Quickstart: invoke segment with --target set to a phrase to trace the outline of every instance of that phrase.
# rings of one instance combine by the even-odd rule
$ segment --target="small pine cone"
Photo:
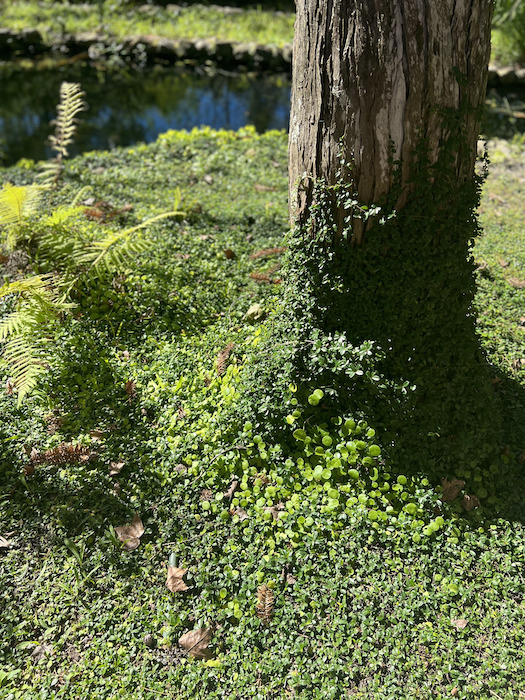
[[[272,589],[265,584],[263,584],[258,588],[257,595],[257,599],[256,611],[257,615],[264,625],[268,625],[273,615],[274,604],[275,602],[275,597]]]

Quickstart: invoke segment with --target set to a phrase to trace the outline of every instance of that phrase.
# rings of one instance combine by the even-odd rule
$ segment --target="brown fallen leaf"
[[[104,432],[98,429],[94,429],[89,432],[89,434],[92,440],[95,441],[101,440],[104,436]]]
[[[524,289],[525,287],[525,280],[520,279],[515,277],[509,277],[505,280],[513,287],[519,289]]]
[[[43,645],[39,645],[35,647],[31,655],[31,657],[34,663],[37,663],[52,653],[52,646],[47,644]]]
[[[230,249],[225,249],[224,252],[225,257],[230,260],[232,260],[236,258],[237,257],[234,251]]]
[[[445,502],[451,502],[456,499],[462,489],[465,485],[465,481],[454,478],[450,481],[444,478],[442,480],[442,485],[443,495],[442,500]]]
[[[169,566],[167,576],[166,585],[169,590],[173,592],[180,592],[188,590],[189,588],[183,580],[183,576],[187,571],[187,569],[178,568],[178,567]]]
[[[274,520],[278,520],[281,512],[284,510],[284,504],[281,502],[277,504],[272,506],[266,506],[265,505],[264,510],[271,513]]]
[[[1,536],[0,537],[0,549],[4,548],[8,548],[12,545],[11,544],[8,540]]]
[[[451,622],[452,626],[453,626],[458,630],[463,630],[468,624],[468,620],[464,619],[452,619]]]
[[[212,637],[212,632],[211,628],[200,628],[191,631],[181,636],[178,641],[180,647],[186,651],[191,656],[198,659],[210,659],[212,656],[212,652],[208,649],[208,645]]]
[[[144,532],[144,526],[138,514],[135,514],[131,524],[117,527],[115,529],[117,536],[122,543],[122,548],[126,551],[132,551],[138,547],[140,543],[140,539]]]
[[[41,453],[35,448],[24,448],[27,454],[29,449],[29,456],[31,461],[34,465],[45,464],[55,464],[57,465],[87,462],[97,457],[97,453],[87,446],[76,445],[69,443],[61,443],[55,447]]]
[[[225,372],[228,365],[229,360],[231,352],[235,344],[231,342],[226,345],[224,349],[219,352],[216,361],[216,369],[218,376],[222,376]]]
[[[477,496],[473,496],[468,494],[464,494],[462,501],[462,505],[464,509],[468,512],[480,506],[480,502]]]
[[[254,184],[254,189],[259,192],[271,192],[276,191],[277,188],[273,186],[269,186],[257,183]]]
[[[250,259],[253,260],[257,259],[261,257],[271,256],[280,254],[286,251],[288,247],[274,247],[270,248],[261,249],[255,252],[250,255]]]
[[[247,512],[241,507],[237,506],[233,511],[229,511],[234,515],[238,515],[239,521],[243,521],[249,517]]]
[[[505,268],[509,266],[509,262],[501,258],[498,261],[501,267]]]
[[[227,491],[223,494],[225,499],[227,499],[231,501],[235,492],[239,485],[239,480],[233,480],[230,486]]]
[[[131,401],[136,398],[137,394],[136,387],[136,383],[132,380],[127,380],[125,384],[125,390],[128,397],[128,401],[132,402]]]
[[[126,463],[124,462],[111,462],[110,467],[109,476],[115,476],[119,474],[124,467]]]

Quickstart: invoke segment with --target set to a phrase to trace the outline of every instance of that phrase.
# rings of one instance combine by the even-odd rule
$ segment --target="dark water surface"
[[[21,158],[44,159],[52,155],[45,144],[52,129],[48,123],[55,117],[61,81],[81,82],[90,109],[81,115],[82,120],[75,143],[70,150],[72,155],[91,150],[126,146],[139,142],[150,142],[167,129],[188,129],[205,125],[215,128],[237,129],[251,123],[260,132],[270,129],[287,129],[289,117],[290,82],[288,76],[226,75],[159,67],[135,71],[121,67],[113,68],[95,68],[71,64],[38,69],[14,64],[0,65],[0,165],[10,165]],[[525,90],[521,87],[488,92],[483,128],[484,136],[510,138],[525,132]]]
[[[55,117],[61,81],[81,82],[90,109],[81,115],[82,121],[71,154],[155,140],[158,134],[170,129],[188,129],[204,125],[235,130],[248,124],[254,125],[259,132],[271,129],[287,129],[289,116],[290,83],[287,76],[260,76],[188,73],[174,68],[158,68],[133,72],[121,68],[116,70],[99,70],[70,66],[41,69],[25,69],[12,65],[0,66],[0,165],[10,165],[21,158],[44,159],[51,155],[45,143],[52,130],[48,123]]]

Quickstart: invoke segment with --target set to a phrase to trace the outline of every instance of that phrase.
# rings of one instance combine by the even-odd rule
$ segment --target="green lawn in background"
[[[45,36],[99,30],[119,38],[140,34],[157,35],[173,39],[213,38],[217,40],[261,43],[281,46],[293,40],[294,13],[274,12],[256,7],[227,14],[217,7],[194,6],[182,7],[177,12],[160,7],[151,7],[151,11],[147,13],[110,7],[99,12],[95,6],[56,3],[18,2],[8,2],[0,8],[0,26],[17,29],[32,28],[41,30]]]

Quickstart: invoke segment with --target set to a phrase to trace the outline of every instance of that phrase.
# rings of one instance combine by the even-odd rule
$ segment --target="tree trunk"
[[[465,138],[452,167],[457,183],[473,177],[479,124],[478,107],[484,99],[490,44],[491,0],[322,0],[298,0],[293,55],[293,78],[289,142],[290,212],[292,221],[306,219],[311,204],[313,179],[321,178],[332,185],[342,157],[352,163],[352,182],[358,201],[366,205],[381,203],[389,192],[396,177],[401,179],[396,208],[403,206],[414,185],[410,182],[414,152],[424,142],[430,166],[436,162],[441,148],[448,136],[449,122],[443,117],[447,110],[461,110],[462,128]],[[353,243],[361,243],[364,229],[359,220],[354,220]]]
[[[335,411],[364,416],[370,425],[380,429],[391,456],[403,464],[438,464],[443,476],[465,462],[476,466],[488,457],[498,416],[476,334],[473,307],[475,284],[471,244],[478,231],[476,212],[481,182],[475,171],[480,113],[485,92],[490,43],[491,0],[297,0],[289,145],[291,240],[288,302],[305,339],[297,374],[327,393]],[[369,342],[377,354],[376,379],[366,384],[367,369],[355,365],[355,349]]]

